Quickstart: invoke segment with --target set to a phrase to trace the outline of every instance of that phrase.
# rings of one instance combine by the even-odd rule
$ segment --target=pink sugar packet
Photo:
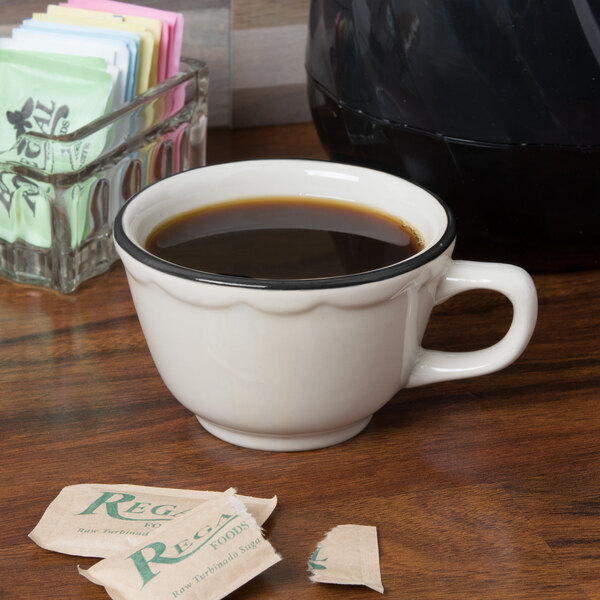
[[[158,19],[162,22],[161,42],[158,66],[158,83],[179,73],[184,22],[182,14],[165,10],[130,4],[114,0],[67,0],[66,4],[70,6],[118,14],[134,15]]]

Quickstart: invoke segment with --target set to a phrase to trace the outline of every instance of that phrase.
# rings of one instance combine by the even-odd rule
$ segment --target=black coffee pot
[[[512,262],[535,271],[554,271],[600,267],[600,0],[435,0],[312,0],[306,63],[310,107],[322,143],[333,159],[366,165],[398,174],[432,191],[448,203],[458,219],[457,257]]]

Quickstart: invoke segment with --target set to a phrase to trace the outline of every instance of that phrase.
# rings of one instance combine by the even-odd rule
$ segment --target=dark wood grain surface
[[[317,544],[331,527],[345,522],[377,526],[382,577],[387,597],[403,599],[600,599],[600,271],[535,275],[540,301],[539,322],[531,343],[518,362],[501,372],[475,379],[404,390],[377,413],[363,434],[341,445],[319,451],[277,454],[237,448],[211,437],[167,391],[154,368],[138,323],[120,264],[68,296],[0,280],[0,599],[104,599],[107,593],[77,574],[76,565],[90,566],[94,561],[39,549],[27,536],[62,486],[82,482],[123,483],[215,490],[236,487],[243,495],[279,496],[278,508],[266,524],[267,535],[284,560],[229,596],[238,600],[269,598],[286,600],[375,598],[377,592],[364,588],[310,583],[305,563]],[[502,296],[471,291],[437,307],[426,335],[426,345],[449,349],[482,347],[500,338],[510,319],[510,308]],[[209,162],[271,156],[324,157],[311,125],[233,131],[212,131],[209,136]]]

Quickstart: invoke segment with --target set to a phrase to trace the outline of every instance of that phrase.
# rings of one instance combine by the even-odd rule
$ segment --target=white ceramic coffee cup
[[[537,296],[531,276],[517,266],[452,260],[455,235],[454,220],[446,207],[430,193],[398,177],[370,169],[321,161],[291,160],[262,160],[215,165],[181,173],[153,184],[129,199],[115,220],[115,242],[126,271],[139,320],[158,371],[173,396],[194,413],[207,431],[233,444],[264,450],[303,450],[328,446],[347,440],[361,431],[378,410],[402,388],[486,374],[503,368],[518,358],[532,336],[537,316]],[[313,280],[259,280],[207,274],[171,264],[148,253],[143,247],[148,234],[159,224],[173,216],[201,206],[252,197],[277,195],[322,197],[375,208],[409,222],[422,234],[426,248],[406,261],[367,273]],[[507,296],[513,306],[513,320],[504,338],[483,350],[453,353],[424,349],[420,345],[433,307],[456,294],[473,288],[493,289]]]

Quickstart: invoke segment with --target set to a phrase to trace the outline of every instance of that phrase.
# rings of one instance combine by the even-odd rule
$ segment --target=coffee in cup
[[[424,246],[419,234],[410,225],[375,210],[319,198],[286,196],[252,198],[205,207],[171,218],[154,229],[145,242],[146,249],[157,257],[178,265],[204,272],[260,279],[310,279],[340,276],[379,269],[404,260],[422,250]]]

